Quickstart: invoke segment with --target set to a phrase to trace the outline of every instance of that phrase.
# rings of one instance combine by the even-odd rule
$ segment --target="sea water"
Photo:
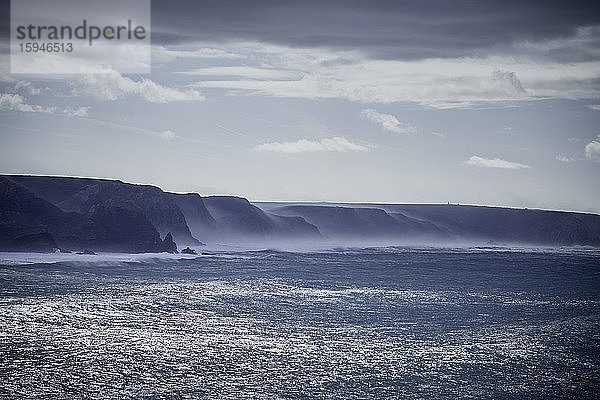
[[[450,249],[418,248],[370,248],[304,252],[260,251],[218,252],[213,256],[180,258],[73,256],[63,259],[40,256],[18,257],[5,253],[0,256],[0,398],[186,398],[231,399],[362,399],[366,398],[443,399],[469,398],[512,399],[597,398],[600,388],[600,251],[588,249],[518,249],[484,248]]]

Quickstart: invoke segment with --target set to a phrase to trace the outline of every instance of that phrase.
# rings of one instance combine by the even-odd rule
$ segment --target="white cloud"
[[[152,61],[154,62],[165,63],[174,61],[180,59],[232,59],[243,58],[243,56],[219,48],[211,47],[202,47],[198,49],[192,50],[167,49],[165,46],[152,46]]]
[[[174,139],[179,136],[173,131],[171,130],[165,130],[165,131],[158,133],[158,136],[165,140],[170,141]]]
[[[592,141],[585,146],[585,157],[589,160],[596,161],[600,161],[600,135],[598,135],[597,138]]]
[[[591,105],[588,105],[587,107],[593,110],[600,111],[600,104],[595,104]]]
[[[109,68],[126,73],[149,73],[151,66],[151,45],[138,42],[134,43],[124,42],[108,42],[98,41],[92,46],[78,46],[75,52],[51,52],[14,54],[10,59],[11,70],[31,76],[42,78],[49,74],[61,74],[65,75],[74,74],[87,74],[105,71]]]
[[[445,136],[445,134],[441,132],[439,132],[433,131],[435,132],[431,132],[431,134],[439,137],[444,138]]]
[[[498,70],[495,70],[492,75],[493,79],[497,81],[510,83],[509,84],[512,86],[516,93],[527,93],[523,86],[521,82],[517,76],[515,72]]]
[[[30,95],[37,95],[41,93],[41,89],[34,86],[31,82],[23,80],[17,82],[14,86],[14,90],[18,92],[21,92]]]
[[[569,163],[574,162],[577,160],[573,157],[560,155],[560,154],[556,156],[556,160],[566,163]]]
[[[261,151],[266,151],[286,153],[330,152],[364,152],[369,151],[376,146],[370,145],[363,145],[352,142],[343,137],[335,137],[316,140],[301,139],[295,142],[276,142],[261,144],[256,146],[255,149]]]
[[[158,103],[164,103],[180,101],[195,101],[204,100],[204,96],[197,91],[192,89],[182,90],[175,88],[167,87],[156,83],[149,79],[143,78],[137,81],[121,75],[118,71],[112,69],[102,73],[92,74],[88,74],[76,77],[72,83],[75,94],[84,94],[110,101],[119,99],[128,95],[139,95],[149,102]]]
[[[381,113],[373,109],[365,109],[361,111],[360,115],[376,123],[386,130],[394,132],[403,134],[408,133],[417,133],[417,129],[413,126],[399,121],[395,116],[388,114]]]
[[[303,75],[301,72],[291,70],[272,68],[264,68],[244,66],[221,66],[219,67],[208,67],[181,72],[179,73],[188,75],[211,76],[231,77],[240,79],[261,80],[294,80],[301,79]]]
[[[468,160],[464,161],[465,164],[471,166],[483,168],[513,169],[521,169],[532,168],[528,165],[522,164],[515,162],[508,161],[498,158],[490,159],[477,156],[471,156]]]
[[[519,54],[526,54],[541,60],[554,59],[560,58],[564,60],[566,55],[570,61],[596,59],[600,56],[600,52],[598,48],[597,39],[600,32],[600,26],[581,26],[575,29],[574,34],[567,36],[562,36],[556,39],[537,42],[527,41],[522,41],[514,44],[513,49],[514,53]]]
[[[255,43],[237,43],[229,45],[228,51],[246,56],[242,63],[231,60],[227,67],[203,70],[216,76],[211,79],[204,79],[191,85],[200,88],[221,88],[235,95],[258,95],[312,99],[335,98],[366,103],[410,102],[442,109],[506,105],[514,102],[547,98],[584,99],[600,97],[600,86],[595,83],[600,79],[600,61],[576,61],[569,63],[531,57],[520,53],[518,57],[499,53],[488,56],[428,59],[406,61],[371,59],[358,52],[313,48],[295,48]],[[258,76],[258,70],[279,71],[275,78],[262,71],[265,76]],[[241,68],[235,76],[227,75],[236,68]]]
[[[40,106],[36,105],[32,105],[25,103],[25,99],[21,95],[15,94],[0,94],[0,111],[8,111],[31,112],[44,112],[44,109]]]
[[[74,108],[68,107],[63,110],[63,114],[64,113],[71,116],[80,117],[84,117],[88,116],[89,112],[89,107],[82,107]]]
[[[34,105],[26,103],[25,98],[18,94],[0,94],[0,111],[32,112],[33,113],[63,114],[78,117],[83,117],[88,115],[89,109],[88,107],[80,107],[76,108],[68,107],[62,109],[55,107],[43,107],[38,105]]]

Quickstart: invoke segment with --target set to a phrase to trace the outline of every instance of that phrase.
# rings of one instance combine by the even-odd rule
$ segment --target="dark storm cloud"
[[[550,1],[512,0],[406,0],[339,0],[335,1],[315,0],[152,0],[153,42],[159,44],[182,43],[196,41],[257,40],[283,45],[308,47],[320,46],[344,49],[359,49],[374,57],[397,59],[411,59],[427,57],[450,57],[476,55],[487,51],[509,49],[512,43],[524,40],[539,41],[573,35],[578,26],[600,25],[600,2],[587,0]],[[547,56],[562,61],[593,59],[600,49],[600,33],[594,31],[592,49],[555,49]],[[7,39],[9,22],[9,0],[0,0],[0,36]]]
[[[493,49],[501,50],[518,41],[526,40],[537,41],[573,35],[577,27],[600,24],[600,3],[587,0],[552,1],[525,1],[497,0],[484,1],[462,0],[362,1],[338,1],[238,0],[153,0],[153,40],[157,43],[175,43],[193,41],[257,40],[292,46],[324,46],[345,49],[360,49],[375,57],[403,59],[466,56]]]

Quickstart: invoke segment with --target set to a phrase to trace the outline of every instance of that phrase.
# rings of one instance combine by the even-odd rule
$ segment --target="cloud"
[[[287,153],[298,153],[321,152],[367,152],[376,146],[370,145],[361,145],[350,141],[343,137],[335,137],[316,140],[301,139],[295,142],[276,142],[261,144],[256,146],[254,150]]]
[[[190,87],[223,89],[234,95],[259,95],[275,97],[318,99],[334,98],[364,103],[380,103],[409,102],[440,109],[502,106],[516,102],[550,98],[573,99],[600,98],[600,59],[589,61],[563,62],[503,54],[450,58],[433,58],[405,61],[389,59],[370,59],[360,52],[327,50],[316,48],[291,48],[260,43],[230,43],[232,52],[245,55],[243,63],[232,60],[226,67],[216,66],[188,72],[201,73],[204,79],[191,83]]]
[[[89,107],[79,107],[77,108],[67,107],[61,110],[60,109],[60,113],[76,117],[87,117],[89,114]]]
[[[517,93],[527,93],[523,86],[521,82],[517,76],[515,72],[507,71],[495,70],[492,75],[493,79],[499,81],[504,81],[509,83]]]
[[[38,95],[42,92],[40,88],[36,88],[31,82],[22,80],[17,82],[14,86],[15,91],[24,93],[28,95]]]
[[[471,166],[482,168],[487,168],[510,169],[521,169],[532,168],[528,165],[522,164],[501,159],[498,158],[490,159],[477,156],[471,156],[468,160],[464,161],[464,164]]]
[[[206,99],[197,91],[192,89],[182,90],[160,85],[147,78],[143,78],[137,81],[127,77],[122,76],[118,71],[112,69],[102,73],[92,74],[87,74],[76,77],[72,84],[75,94],[82,95],[89,95],[103,100],[112,101],[122,98],[129,95],[138,95],[150,102],[157,103],[165,103],[181,101],[200,101]]]
[[[592,141],[585,146],[585,151],[584,149],[586,159],[593,161],[600,161],[600,135],[598,135],[597,138]]]
[[[357,49],[373,58],[386,59],[455,58],[468,56],[492,49],[512,52],[525,37],[530,41],[522,44],[523,52],[537,52],[541,56],[561,59],[565,55],[577,55],[582,58],[596,50],[594,32],[576,27],[598,24],[600,20],[599,3],[588,0],[554,1],[544,2],[544,8],[536,1],[511,2],[508,8],[505,1],[493,0],[481,3],[467,0],[448,2],[401,1],[345,2],[343,7],[332,1],[305,0],[301,2],[288,0],[268,1],[195,1],[176,2],[163,0],[153,2],[153,43],[179,43],[192,44],[200,38],[209,38],[216,43],[231,43],[247,40],[276,43],[293,48],[318,47],[336,50]]]
[[[587,107],[591,109],[596,111],[600,111],[600,104],[594,104],[592,105],[588,105]]]
[[[0,111],[9,111],[24,112],[39,113],[58,114],[62,114],[77,117],[84,117],[88,115],[89,111],[89,107],[80,107],[76,108],[68,107],[64,108],[50,107],[44,107],[37,105],[27,104],[24,97],[18,94],[0,94]]]
[[[577,160],[573,157],[560,155],[560,154],[556,156],[556,160],[561,161],[559,162],[570,163],[574,162]]]
[[[581,62],[598,60],[600,56],[598,49],[598,40],[600,37],[600,25],[590,25],[584,26],[580,25],[572,28],[572,34],[568,35],[560,35],[550,39],[534,42],[526,40],[514,43],[512,47],[512,51],[519,54],[526,54],[530,57],[534,57],[540,60],[555,60],[561,62]]]
[[[211,47],[203,47],[193,50],[186,50],[168,49],[163,46],[152,46],[152,61],[154,62],[165,63],[175,61],[181,59],[219,59],[224,60],[242,58],[243,56],[219,48]]]
[[[10,63],[11,70],[36,79],[56,74],[65,75],[88,74],[103,72],[111,69],[125,73],[150,73],[151,63],[151,48],[149,43],[122,41],[97,41],[91,46],[79,46],[72,52],[49,52],[21,54],[17,53],[11,56]]]
[[[165,131],[158,133],[158,136],[165,140],[170,141],[174,139],[179,136],[173,131],[171,130],[165,130]]]
[[[282,69],[270,68],[265,68],[242,66],[222,66],[218,67],[208,67],[180,72],[181,74],[207,76],[223,76],[241,79],[262,80],[296,80],[301,78],[303,74],[301,72]]]
[[[15,94],[0,94],[0,111],[8,111],[31,112],[44,112],[44,109],[40,106],[36,105],[32,105],[25,103],[25,99],[21,95]]]
[[[376,123],[386,130],[394,132],[403,134],[408,133],[417,133],[417,129],[412,125],[400,122],[395,116],[388,114],[381,113],[373,109],[363,109],[360,114],[361,116],[370,120]]]

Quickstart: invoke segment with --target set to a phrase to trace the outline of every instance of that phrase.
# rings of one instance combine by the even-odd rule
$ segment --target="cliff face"
[[[319,230],[301,217],[297,216],[290,217],[270,214],[250,203],[247,199],[231,196],[210,196],[204,198],[204,203],[217,224],[216,236],[220,238],[234,238],[238,240],[248,239],[253,240],[271,240],[316,239],[320,237]]]
[[[130,205],[106,202],[91,207],[84,215],[80,223],[72,231],[68,243],[80,243],[80,247],[96,251],[131,252],[135,253],[148,252],[159,252],[164,251],[159,233],[141,211]]]
[[[444,231],[431,222],[418,220],[399,214],[389,214],[385,211],[377,208],[366,208],[344,206],[304,205],[288,205],[274,208],[270,210],[274,214],[290,216],[300,216],[310,223],[317,227],[322,234],[330,238],[349,239],[375,239],[395,237],[426,237],[442,239],[447,236]]]
[[[242,197],[226,196],[201,197],[197,194],[179,194],[167,193],[154,186],[128,184],[118,181],[78,178],[15,176],[0,176],[0,251],[49,251],[58,247],[73,250],[89,249],[98,251],[147,252],[177,251],[177,244],[200,244],[192,235],[210,244],[247,243],[277,244],[281,242],[300,241],[312,243],[363,244],[484,244],[488,243],[556,246],[587,245],[600,247],[600,216],[594,214],[454,205],[350,204],[252,203]]]
[[[175,202],[181,209],[194,236],[209,242],[234,242],[249,241],[253,242],[262,241],[268,242],[275,239],[290,240],[320,237],[318,229],[300,217],[292,217],[272,215],[251,204],[247,199],[233,196],[209,196],[203,198],[196,193],[171,195]]]
[[[176,242],[183,244],[200,244],[197,240],[192,236],[183,214],[169,194],[154,186],[129,184],[118,181],[95,179],[58,177],[20,176],[7,176],[10,180],[21,185],[42,198],[57,206],[62,210],[84,214],[96,207],[108,203],[139,209],[162,236],[171,232]]]
[[[275,225],[265,212],[249,203],[246,199],[238,197],[228,196],[210,196],[203,199],[206,205],[211,214],[217,222],[219,228],[225,235],[248,236],[253,236],[263,238],[275,230]]]
[[[196,193],[180,194],[170,193],[169,195],[182,212],[193,236],[202,240],[209,238],[215,234],[218,230],[218,224],[206,207],[202,197]]]
[[[61,210],[49,203],[39,198],[24,188],[15,184],[4,177],[0,177],[0,249],[7,251],[50,251],[58,246],[48,230],[48,223],[61,223],[66,217]]]
[[[583,245],[600,246],[600,216],[596,214],[474,206],[444,205],[405,205],[375,204],[341,205],[328,204],[324,205],[302,204],[293,205],[270,203],[258,204],[268,212],[291,216],[301,216],[314,225],[327,237],[334,239],[389,239],[432,242],[451,243],[487,243],[562,246]]]
[[[468,238],[484,237],[495,241],[511,243],[526,243],[552,245],[583,245],[600,246],[600,216],[593,214],[539,210],[516,209],[476,206],[441,205],[384,205],[383,208],[389,211],[400,212],[413,217],[432,221],[456,236]]]
[[[87,249],[97,251],[130,252],[163,252],[163,243],[158,232],[141,211],[134,206],[110,201],[92,206],[86,213],[67,212],[39,197],[24,187],[4,177],[0,177],[0,250],[9,251],[34,251],[47,252],[59,248],[69,250],[80,250]]]

